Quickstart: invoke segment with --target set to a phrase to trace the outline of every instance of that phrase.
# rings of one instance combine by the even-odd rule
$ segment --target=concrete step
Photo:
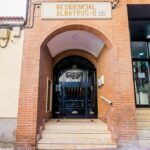
[[[65,126],[69,125],[73,125],[71,124],[76,125],[83,125],[81,126],[88,125],[94,125],[92,124],[96,125],[105,126],[106,124],[102,122],[84,122],[86,121],[82,122],[84,121],[80,122],[76,122],[70,121],[72,122],[48,122],[44,125],[59,125],[61,123],[63,125],[67,125]]]
[[[93,122],[97,123],[95,122],[101,123],[105,123],[100,120],[96,119],[53,119],[47,122],[47,123],[60,122],[58,123],[62,122],[60,123],[65,122],[65,123],[68,122],[70,123],[71,122],[77,123],[78,122],[82,123],[80,122]]]
[[[110,139],[108,138],[104,139],[106,138],[100,138],[102,139],[96,138],[98,139],[94,138],[94,139],[89,137],[87,138],[82,139],[84,138],[76,138],[72,137],[71,139],[66,138],[60,139],[61,138],[51,139],[53,138],[49,139],[42,139],[37,143],[40,144],[87,144],[92,145],[90,144],[94,145],[92,144],[101,145],[108,145],[106,144],[110,145],[114,145],[117,144]]]
[[[66,134],[68,133],[73,134],[84,134],[82,133],[90,134],[95,134],[93,133],[102,134],[104,133],[105,134],[111,134],[109,130],[108,132],[108,129],[104,128],[103,130],[103,128],[95,130],[96,129],[90,129],[88,128],[83,130],[83,129],[72,128],[66,129],[62,129],[64,128],[58,129],[59,128],[55,129],[57,128],[53,129],[55,128],[50,128],[43,131],[43,133],[47,134],[45,133],[50,134],[50,133],[53,134],[57,134],[61,133]]]
[[[138,131],[138,135],[139,139],[150,139],[150,130],[144,129],[139,129]]]
[[[136,115],[150,115],[150,109],[149,108],[146,108],[142,109],[137,109],[136,113],[138,114]]]
[[[87,149],[92,149],[97,148],[95,149],[106,148],[116,148],[116,144],[111,138],[111,134],[108,130],[107,128],[107,124],[104,123],[98,120],[99,119],[90,121],[90,119],[86,120],[81,120],[79,119],[75,121],[74,119],[63,119],[61,120],[50,120],[52,121],[46,123],[45,125],[45,129],[42,133],[42,137],[38,142],[38,150],[61,150],[59,149],[64,150],[78,149],[82,150]]]
[[[142,148],[149,148],[150,150],[150,139],[146,140],[147,139],[141,140],[141,139],[137,142],[139,142],[139,146]]]
[[[115,150],[116,146],[117,145],[102,145],[88,144],[87,145],[83,144],[44,144],[40,143],[42,144],[38,144],[38,150],[86,150],[95,149],[108,148],[112,148],[110,149],[114,148]]]
[[[136,114],[137,112],[137,124],[138,134],[138,138],[139,146],[142,148],[140,149],[145,148],[149,148],[150,150],[150,111],[149,107],[148,109],[146,108],[142,108],[144,109],[137,109]]]
[[[83,133],[88,132],[86,133],[93,132],[101,132],[99,133],[104,132],[108,132],[107,126],[106,125],[104,126],[90,125],[92,126],[88,125],[83,126],[81,125],[82,126],[78,125],[66,125],[68,126],[64,125],[45,125],[45,131],[50,132],[54,133],[52,132],[59,133],[57,132],[64,133],[69,133],[67,132],[74,133],[81,133],[79,132]]]
[[[79,123],[81,124],[77,123],[63,123],[62,122],[61,127],[68,127],[72,126],[79,127],[83,127],[84,129],[84,127],[88,128],[89,126],[89,128],[93,126],[93,124],[96,128],[99,127],[97,128],[102,127],[106,127],[107,129],[107,125],[106,124],[102,124],[94,123],[96,124],[88,123]],[[60,127],[60,124],[58,123],[53,123],[49,124],[45,124],[45,128],[47,127],[51,127],[49,126],[54,127]]]
[[[53,119],[47,122],[46,123],[46,124],[57,123],[66,123],[64,124],[70,123],[68,124],[73,123],[79,124],[78,123],[82,124],[83,122],[83,124],[86,123],[93,123],[91,124],[95,123],[93,124],[97,123],[101,124],[105,124],[105,123],[98,119]]]
[[[150,129],[150,121],[137,121],[137,125],[138,129]]]
[[[71,140],[76,139],[100,139],[100,140],[105,138],[108,139],[108,138],[111,139],[111,134],[107,133],[109,134],[104,133],[106,134],[54,134],[42,133],[42,138],[45,139],[55,139],[60,140],[58,139],[63,140],[64,138],[67,139],[73,139]]]
[[[150,115],[137,115],[137,121],[150,121]]]

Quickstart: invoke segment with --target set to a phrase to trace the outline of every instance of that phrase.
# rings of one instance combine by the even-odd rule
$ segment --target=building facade
[[[99,119],[106,123],[111,134],[112,139],[117,143],[118,147],[122,147],[126,143],[133,143],[138,146],[138,138],[139,132],[137,111],[140,110],[140,116],[142,110],[147,116],[149,115],[150,99],[150,47],[149,38],[150,32],[149,28],[150,24],[150,0],[120,0],[116,7],[111,9],[112,16],[109,18],[85,18],[79,10],[93,9],[92,1],[88,1],[85,6],[79,6],[76,1],[70,1],[74,6],[63,6],[62,0],[55,3],[62,5],[56,7],[62,11],[58,11],[55,18],[43,18],[48,15],[49,11],[44,9],[55,2],[34,0],[31,4],[31,8],[28,26],[23,29],[24,34],[21,38],[19,43],[15,43],[16,47],[14,53],[10,43],[6,49],[1,51],[0,58],[0,63],[2,70],[2,75],[0,79],[5,84],[0,85],[1,89],[0,100],[3,105],[0,113],[2,118],[1,122],[10,125],[2,120],[7,118],[10,123],[12,118],[15,118],[15,123],[11,123],[14,127],[16,139],[15,143],[16,149],[37,149],[37,144],[40,138],[46,122],[52,119],[61,119],[65,118],[82,119]],[[76,9],[77,6],[77,12],[67,12],[66,9]],[[73,18],[74,15],[81,15],[80,18]],[[67,15],[72,18],[63,18]],[[103,1],[98,0],[97,5]],[[147,144],[150,140],[147,136]],[[8,73],[6,69],[8,64]],[[147,120],[148,124],[150,120]]]

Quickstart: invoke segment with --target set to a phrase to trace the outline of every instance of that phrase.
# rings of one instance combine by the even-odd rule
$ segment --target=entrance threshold
[[[48,122],[52,122],[50,123],[54,122],[84,122],[88,123],[89,122],[102,122],[98,119],[68,119],[64,118],[66,119],[53,119]]]

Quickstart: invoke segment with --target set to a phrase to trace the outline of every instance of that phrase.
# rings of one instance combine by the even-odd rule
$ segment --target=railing
[[[101,95],[101,99],[108,103],[110,105],[114,104],[109,100],[102,96]]]

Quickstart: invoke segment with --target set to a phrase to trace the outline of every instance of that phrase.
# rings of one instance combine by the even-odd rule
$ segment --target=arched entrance
[[[54,118],[97,118],[97,101],[96,74],[96,70],[93,64],[88,60],[80,56],[68,56],[70,57],[66,57],[58,62],[55,66],[53,72],[53,78],[54,76],[53,83],[54,83],[53,90],[53,104],[52,113]]]
[[[41,129],[43,129],[45,122],[51,118],[51,113],[55,114],[51,110],[51,96],[55,94],[51,93],[48,80],[55,84],[55,81],[53,82],[53,65],[59,63],[60,59],[58,60],[64,53],[69,56],[75,55],[79,55],[85,57],[89,60],[96,66],[97,70],[93,70],[97,76],[104,75],[106,79],[112,79],[112,74],[107,73],[110,69],[114,69],[111,65],[112,59],[111,54],[106,51],[112,48],[111,41],[102,33],[100,32],[101,28],[95,28],[95,24],[89,26],[85,24],[81,25],[76,22],[72,24],[64,24],[59,26],[59,28],[54,24],[53,28],[51,22],[49,25],[41,24],[42,30],[39,37],[39,28],[36,28],[28,33],[26,31],[26,37],[32,37],[25,42],[22,68],[20,94],[19,100],[18,117],[18,123],[16,138],[16,143],[24,145],[24,141],[25,143],[36,146],[37,134],[41,135]],[[115,87],[110,84],[113,82],[108,82],[104,85],[103,90],[97,89],[97,93],[98,99],[100,99],[100,92],[105,94],[106,98],[108,94],[107,90]],[[80,118],[97,118],[97,104],[94,111],[83,111],[85,112]],[[99,100],[98,102],[98,117],[105,117],[107,111],[107,107],[101,107],[103,102]],[[75,64],[74,69],[76,68],[83,71],[87,77],[89,67],[84,71],[86,65],[83,62],[82,68],[78,68],[77,64]],[[85,110],[91,110],[90,107],[87,107],[87,95],[86,96]],[[32,45],[31,49],[32,51],[29,56],[29,45]],[[65,69],[73,69],[73,63],[70,68]],[[88,85],[88,80],[86,80],[85,85]],[[86,88],[86,95],[88,92],[88,88]],[[91,116],[87,116],[89,112],[90,112]],[[78,113],[76,110],[72,113]],[[80,49],[83,52],[79,53]],[[53,108],[58,108],[58,106],[56,107],[53,106]],[[64,115],[59,117],[65,117]],[[72,118],[70,115],[68,118]],[[103,64],[105,64],[103,69]],[[53,88],[53,93],[55,89]],[[109,95],[110,99],[112,97]],[[103,114],[101,116],[99,114]]]

